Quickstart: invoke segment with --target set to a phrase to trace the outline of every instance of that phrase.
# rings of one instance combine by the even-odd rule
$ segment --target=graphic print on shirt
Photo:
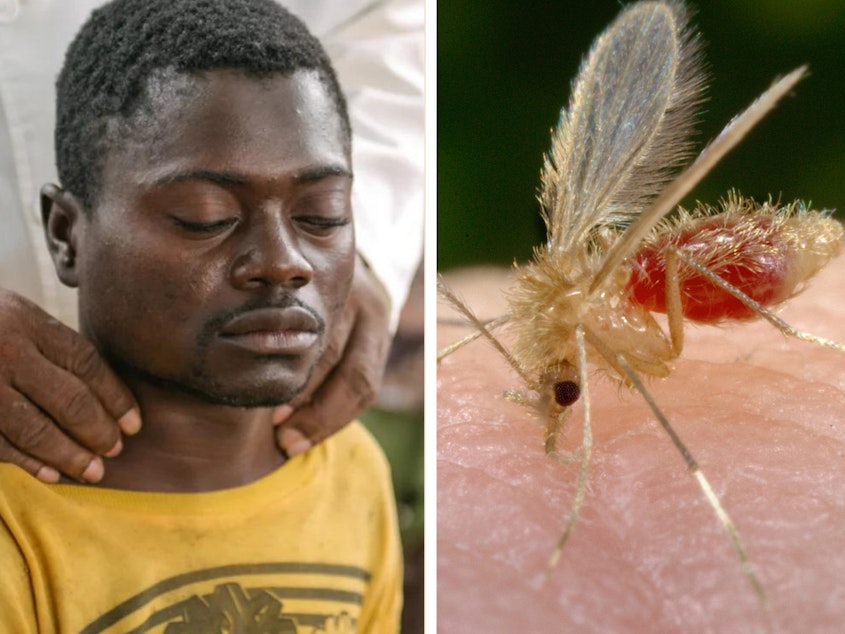
[[[124,601],[86,626],[79,634],[236,634],[344,634],[356,632],[361,604],[370,576],[367,571],[353,566],[291,562],[279,562],[222,566],[194,571],[165,579]]]

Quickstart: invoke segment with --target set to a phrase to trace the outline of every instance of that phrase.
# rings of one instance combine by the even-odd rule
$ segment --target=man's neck
[[[129,380],[129,384],[141,407],[144,428],[135,436],[124,438],[124,448],[120,456],[106,461],[105,475],[99,486],[132,490],[182,492],[200,492],[245,485],[267,474],[284,463],[284,458],[275,441],[275,430],[269,408],[241,408],[206,403],[193,396],[162,387]]]

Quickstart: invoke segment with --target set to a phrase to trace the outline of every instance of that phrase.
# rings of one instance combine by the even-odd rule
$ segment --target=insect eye
[[[561,381],[554,384],[555,401],[560,405],[565,407],[574,404],[578,399],[580,395],[580,388],[574,381]]]

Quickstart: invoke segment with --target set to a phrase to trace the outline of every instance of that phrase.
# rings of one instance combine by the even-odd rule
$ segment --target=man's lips
[[[222,340],[260,354],[295,355],[304,353],[318,341],[321,328],[319,321],[308,311],[300,307],[256,309],[243,314],[230,321],[220,329],[219,334]]]

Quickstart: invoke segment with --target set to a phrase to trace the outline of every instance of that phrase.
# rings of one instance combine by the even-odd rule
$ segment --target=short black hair
[[[218,69],[235,69],[260,80],[278,74],[287,76],[298,70],[315,70],[335,103],[348,149],[351,135],[346,103],[334,70],[323,47],[302,22],[273,0],[114,0],[93,12],[68,49],[57,83],[57,113],[55,133],[56,163],[61,184],[90,211],[99,197],[106,153],[122,139],[114,124],[131,122],[149,99],[147,88],[152,78],[168,71],[189,74]]]

